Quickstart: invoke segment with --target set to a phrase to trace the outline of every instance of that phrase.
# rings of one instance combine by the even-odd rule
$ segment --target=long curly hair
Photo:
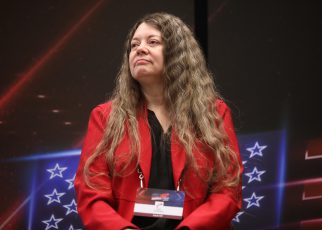
[[[115,171],[115,150],[126,132],[130,140],[130,152],[126,167],[133,161],[138,165],[140,149],[138,129],[137,114],[145,103],[145,99],[141,91],[139,83],[131,76],[129,65],[129,54],[131,50],[131,40],[138,26],[144,22],[160,30],[164,47],[163,51],[165,63],[164,72],[164,97],[168,109],[172,127],[185,150],[187,158],[186,167],[191,167],[198,173],[198,167],[192,151],[195,147],[196,140],[211,149],[216,167],[211,171],[206,179],[210,184],[215,184],[211,191],[215,191],[224,186],[235,187],[240,181],[239,174],[240,168],[237,156],[230,147],[228,138],[223,126],[223,122],[215,107],[215,101],[220,97],[215,87],[212,74],[208,70],[202,51],[188,26],[178,17],[165,13],[154,13],[145,16],[134,24],[127,37],[123,58],[123,62],[117,77],[116,87],[112,96],[112,107],[103,138],[92,155],[85,164],[84,173],[87,184],[91,186],[90,179],[92,173],[89,167],[97,157],[104,153],[110,176],[122,174]]]

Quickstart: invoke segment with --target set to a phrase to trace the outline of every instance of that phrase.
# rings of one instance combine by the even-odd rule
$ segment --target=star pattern
[[[62,222],[63,218],[57,218],[57,220],[53,214],[52,214],[50,218],[51,219],[41,221],[46,224],[46,229],[44,230],[47,230],[51,228],[53,228],[58,229],[58,225],[57,225],[61,220]]]
[[[239,211],[233,219],[234,222],[240,223],[240,219],[238,218],[245,212],[241,211],[240,212]]]
[[[74,174],[73,178],[64,180],[68,183],[69,183],[68,190],[72,189],[74,186],[74,182],[76,174]]]
[[[67,205],[65,205],[63,206],[67,209],[66,214],[67,215],[69,215],[71,213],[76,213],[77,215],[77,207],[75,199],[73,199],[71,203]]]
[[[60,193],[59,194],[55,188],[51,194],[49,194],[43,195],[49,199],[47,203],[47,205],[48,205],[54,202],[61,203],[60,198],[62,196],[65,194],[64,192]]]
[[[64,229],[73,230],[82,230],[82,224],[78,215],[77,209],[77,205],[74,191],[73,191],[76,174],[77,164],[69,163],[67,168],[66,164],[66,160],[62,159],[52,163],[51,161],[51,168],[48,167],[48,164],[44,164],[42,171],[45,174],[49,173],[50,176],[46,175],[42,177],[44,185],[42,194],[45,198],[38,205],[41,211],[38,215],[42,217],[39,218],[38,225],[35,229],[45,229],[44,224],[46,224],[46,230]]]
[[[73,225],[69,225],[71,226],[67,229],[70,230],[82,230],[80,229],[74,229]]]
[[[246,176],[249,177],[248,183],[250,183],[255,180],[261,182],[261,177],[259,177],[267,171],[264,171],[266,170],[258,171],[256,167],[254,167],[252,172],[248,173],[245,173]]]
[[[260,207],[259,201],[263,199],[265,197],[263,196],[256,196],[255,192],[253,192],[251,196],[252,197],[246,198],[243,200],[246,201],[248,203],[246,209],[251,208],[249,207],[255,206]]]
[[[51,179],[57,176],[61,178],[63,178],[62,172],[66,170],[68,168],[66,167],[60,167],[58,163],[56,163],[55,167],[51,169],[47,169],[47,171],[51,173],[49,180],[50,179]]]
[[[262,151],[268,147],[266,145],[260,146],[258,142],[256,142],[254,146],[246,149],[247,151],[251,152],[249,159],[250,158],[251,158],[257,155],[262,157],[263,155]]]

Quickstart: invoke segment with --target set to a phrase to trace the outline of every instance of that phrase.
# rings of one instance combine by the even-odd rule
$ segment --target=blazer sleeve
[[[90,169],[95,172],[103,172],[107,174],[93,177],[92,182],[100,187],[96,189],[90,188],[85,182],[83,172],[85,163],[90,156],[94,152],[96,147],[100,141],[104,132],[106,122],[107,112],[111,107],[106,104],[95,107],[91,113],[89,121],[87,133],[85,138],[78,168],[74,184],[76,193],[78,212],[84,225],[87,230],[107,229],[118,230],[129,227],[134,229],[138,228],[130,222],[119,215],[113,208],[114,202],[110,178],[107,176],[108,168],[105,161],[104,154],[95,160],[91,166]]]
[[[187,228],[193,230],[206,230],[221,229],[219,230],[227,229],[231,229],[231,221],[239,210],[241,209],[242,202],[241,191],[241,181],[238,186],[232,190],[232,189],[225,188],[217,192],[210,194],[204,203],[201,205],[183,220],[177,228],[178,229],[185,229]],[[243,168],[242,167],[237,139],[235,133],[231,116],[230,110],[227,106],[223,101],[220,100],[216,102],[216,106],[218,111],[222,117],[224,124],[225,130],[227,134],[232,148],[238,156],[239,162],[241,168],[239,176],[241,178]]]

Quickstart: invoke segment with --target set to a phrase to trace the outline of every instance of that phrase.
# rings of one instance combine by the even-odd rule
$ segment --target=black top
[[[148,110],[148,120],[150,127],[151,131],[152,153],[151,167],[150,170],[149,188],[165,189],[174,190],[175,188],[173,180],[173,175],[171,159],[171,144],[170,140],[171,134],[171,128],[165,134],[161,125],[158,120],[153,111]],[[132,220],[132,224],[133,223],[142,229],[156,230],[160,229],[174,229],[180,222],[180,220],[176,220],[160,218],[144,217],[135,216]]]

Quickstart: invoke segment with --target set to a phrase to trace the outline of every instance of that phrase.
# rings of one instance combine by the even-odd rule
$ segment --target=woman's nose
[[[140,54],[147,54],[148,53],[148,49],[146,44],[142,42],[137,48],[137,53]]]

